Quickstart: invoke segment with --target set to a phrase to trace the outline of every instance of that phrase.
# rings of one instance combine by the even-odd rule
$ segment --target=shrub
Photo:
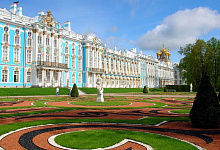
[[[209,77],[205,75],[203,75],[200,85],[198,89],[198,93],[197,94],[192,108],[190,112],[190,119],[194,127],[203,128],[216,128],[218,127],[219,119],[219,108],[220,108],[218,99],[215,91],[212,85],[211,85]]]
[[[148,88],[147,90],[146,86],[144,86],[143,93],[148,93]]]
[[[71,92],[71,97],[78,97],[79,95],[79,94],[76,84],[74,84]]]
[[[166,86],[165,88],[164,86],[164,92],[167,92],[168,91]]]

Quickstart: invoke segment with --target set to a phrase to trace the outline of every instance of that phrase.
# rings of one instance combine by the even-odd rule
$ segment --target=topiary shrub
[[[143,93],[148,93],[148,88],[147,90],[146,86],[144,86]]]
[[[74,84],[71,92],[71,97],[78,97],[79,95],[79,94],[76,84]]]
[[[165,88],[164,86],[164,92],[167,92],[168,91],[166,86]]]
[[[201,128],[218,128],[219,120],[219,110],[220,108],[218,99],[215,91],[212,85],[211,85],[209,77],[205,75],[203,75],[200,85],[198,89],[198,93],[197,94],[192,108],[190,112],[190,119],[194,127]]]

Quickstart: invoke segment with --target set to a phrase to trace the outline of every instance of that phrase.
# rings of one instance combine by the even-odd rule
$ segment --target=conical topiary
[[[195,100],[193,104],[193,106],[190,112],[190,119],[194,127],[203,128],[218,128],[219,120],[219,111],[220,107],[218,99],[215,91],[212,85],[211,85],[209,77],[205,75],[203,75]]]
[[[71,92],[71,97],[78,97],[79,95],[79,94],[76,84],[74,84]]]
[[[143,93],[148,93],[148,88],[147,90],[146,86],[144,86]]]

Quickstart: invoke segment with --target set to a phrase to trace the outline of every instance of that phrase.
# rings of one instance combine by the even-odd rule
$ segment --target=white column
[[[44,53],[43,57],[43,61],[46,61],[46,37],[47,31],[43,31],[43,55]]]
[[[51,62],[54,62],[54,33],[51,33],[51,38],[50,42],[51,48]]]

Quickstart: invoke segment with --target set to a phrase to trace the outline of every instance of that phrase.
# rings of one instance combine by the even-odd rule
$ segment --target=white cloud
[[[167,47],[168,46],[171,50],[178,49],[181,47],[179,46],[185,46],[185,44],[192,43],[202,35],[206,34],[212,30],[215,29],[220,29],[220,15],[217,11],[204,7],[197,7],[199,8],[181,10],[165,18],[162,23],[146,33],[141,37],[139,39],[137,43],[140,48],[144,50],[151,49],[156,50],[162,45],[163,41]]]
[[[117,32],[118,31],[118,27],[116,26],[114,26],[110,28],[109,31],[112,32]]]

